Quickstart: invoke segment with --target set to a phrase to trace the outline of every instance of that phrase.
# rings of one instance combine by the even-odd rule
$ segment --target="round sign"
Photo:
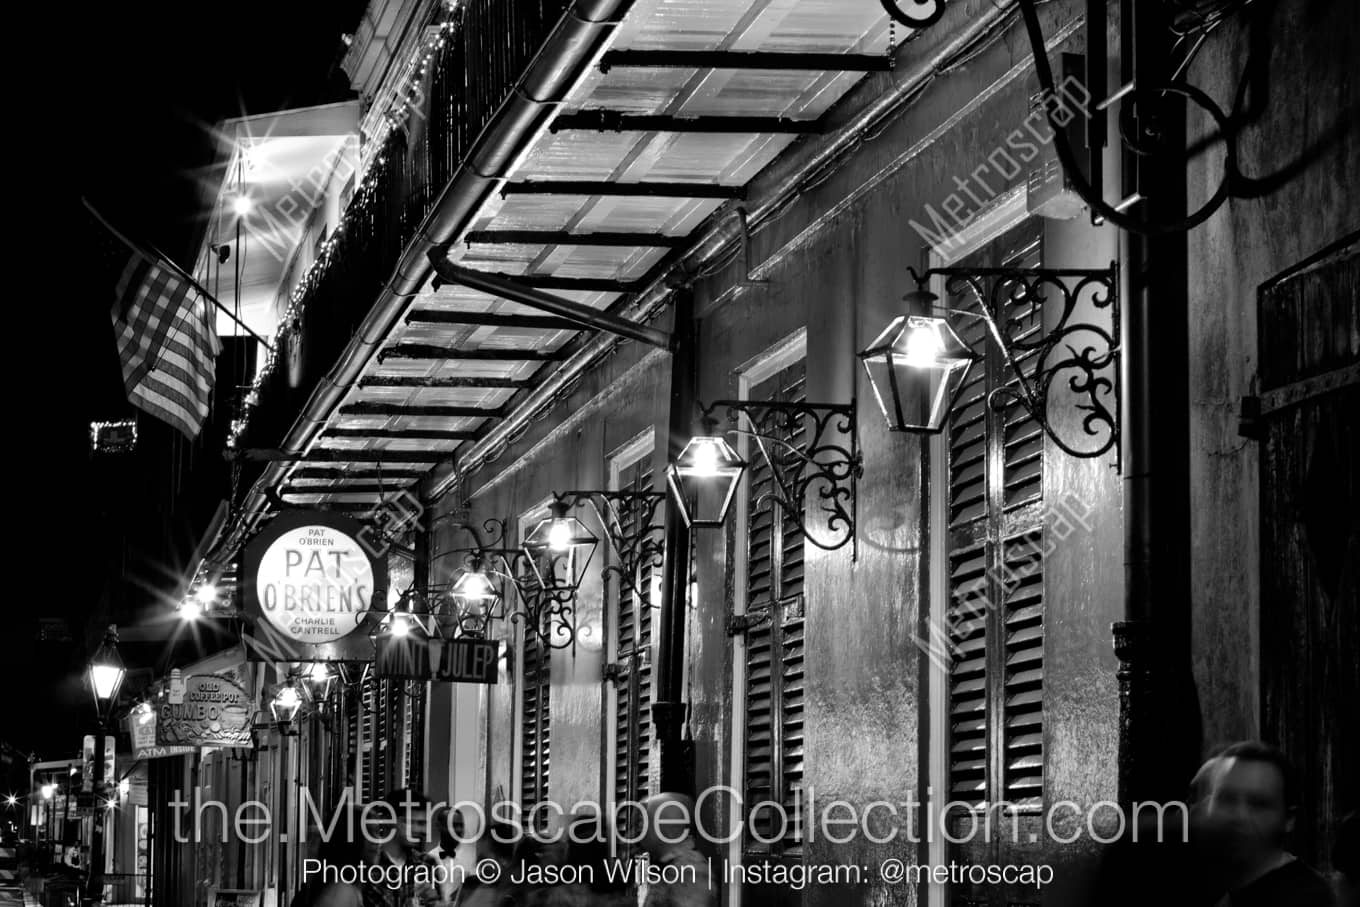
[[[256,596],[264,618],[291,639],[302,644],[315,645],[333,642],[353,632],[363,621],[370,607],[374,588],[374,576],[367,552],[353,537],[332,527],[320,525],[302,525],[290,529],[271,542],[260,559],[256,582]]]

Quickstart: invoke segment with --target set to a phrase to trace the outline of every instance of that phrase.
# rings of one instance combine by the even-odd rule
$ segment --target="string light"
[[[252,413],[259,405],[262,388],[279,367],[280,351],[291,336],[301,333],[304,302],[327,272],[340,244],[336,238],[341,236],[352,212],[366,209],[383,179],[383,168],[388,159],[387,145],[392,138],[393,131],[404,123],[424,94],[417,89],[439,52],[445,48],[461,22],[461,11],[465,0],[446,0],[444,6],[445,20],[429,35],[422,40],[409,59],[393,89],[394,96],[382,118],[386,128],[372,135],[370,145],[380,148],[375,158],[362,168],[364,175],[331,235],[322,244],[316,258],[292,291],[276,331],[273,343],[242,401],[242,413],[232,421],[227,441],[227,448],[235,449],[249,425]],[[395,96],[402,91],[402,86],[406,86],[405,96],[398,102]]]

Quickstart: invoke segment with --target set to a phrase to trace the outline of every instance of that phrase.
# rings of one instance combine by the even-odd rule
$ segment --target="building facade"
[[[219,579],[253,535],[286,510],[344,511],[376,528],[391,580],[383,627],[404,611],[429,635],[500,640],[497,683],[428,683],[382,676],[373,661],[326,665],[338,682],[252,757],[258,785],[369,802],[407,786],[447,802],[518,804],[524,824],[558,826],[578,802],[612,807],[674,789],[699,797],[700,849],[721,868],[721,903],[1072,904],[1091,896],[1104,845],[1120,833],[1119,805],[1177,798],[1214,746],[1247,737],[1279,742],[1301,765],[1297,853],[1325,867],[1340,816],[1355,808],[1355,730],[1341,716],[1360,684],[1344,654],[1355,644],[1357,276],[1353,54],[1360,26],[1348,4],[1144,4],[1120,3],[950,3],[934,23],[895,23],[879,4],[582,0],[571,5],[372,3],[345,62],[362,98],[354,189],[342,186],[313,265],[279,284],[278,332],[232,442],[242,472],[231,523],[200,572]],[[860,356],[897,316],[944,317],[974,358],[934,433],[890,431],[900,405]],[[720,526],[688,526],[666,477],[692,435],[720,434],[748,464]],[[569,595],[542,576],[563,563],[514,554],[554,515],[575,516],[598,544]],[[299,886],[304,849],[273,838],[235,878],[282,905]],[[483,560],[500,572],[501,613],[471,615],[454,593]],[[936,883],[883,876],[889,862],[1033,869]],[[260,664],[259,708],[309,664],[269,662],[247,647],[244,660]],[[805,887],[787,883],[789,868],[863,867]]]

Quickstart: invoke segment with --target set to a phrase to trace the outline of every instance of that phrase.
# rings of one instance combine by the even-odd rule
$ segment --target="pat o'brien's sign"
[[[372,645],[368,632],[357,632],[377,624],[385,607],[387,580],[384,560],[373,556],[360,540],[364,538],[359,523],[332,513],[290,510],[276,517],[247,547],[245,554],[245,609],[252,622],[253,649],[268,661],[292,658],[372,658]]]

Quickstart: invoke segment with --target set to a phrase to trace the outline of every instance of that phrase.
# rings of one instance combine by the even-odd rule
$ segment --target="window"
[[[614,738],[614,771],[613,792],[616,802],[640,801],[652,793],[653,739],[650,709],[652,700],[652,633],[654,586],[659,572],[649,563],[643,563],[635,589],[624,588],[621,583],[613,583],[615,602],[615,640],[614,661],[618,671],[615,682],[615,699],[612,717]],[[654,492],[651,436],[647,435],[610,461],[611,491]],[[623,531],[627,536],[640,533],[646,528],[639,523],[644,514],[640,509],[621,506],[619,512]]]
[[[802,861],[802,829],[793,804],[803,780],[805,680],[804,673],[804,536],[800,527],[766,496],[776,489],[774,472],[753,443],[745,453],[750,463],[744,494],[747,531],[747,552],[744,587],[746,600],[742,782],[744,802],[749,805],[768,800],[782,805],[790,820],[780,835],[779,816],[771,809],[759,811],[750,819],[742,845],[744,862]],[[801,358],[749,383],[745,396],[752,401],[802,402],[805,398],[805,365]],[[784,886],[747,886],[743,897],[754,903],[797,903],[797,894]],[[801,461],[780,444],[765,444],[779,470],[801,470]],[[806,426],[801,424],[782,439],[797,449],[805,442]]]
[[[987,405],[989,393],[1001,387],[1016,387],[1016,377],[978,319],[956,319],[960,335],[975,351],[986,351],[985,359],[975,366],[954,407],[936,453],[944,453],[944,465],[934,473],[946,491],[934,524],[944,539],[936,548],[936,564],[944,570],[937,594],[943,598],[943,702],[935,700],[943,715],[932,727],[944,736],[943,773],[949,799],[980,811],[1009,803],[1022,825],[1035,820],[1044,798],[1043,706],[1044,584],[1043,542],[1044,440],[1040,426],[1023,408],[1012,403],[998,411]],[[957,267],[1039,267],[1042,262],[1042,221],[1030,218],[955,263]],[[963,862],[1024,863],[1028,851],[1009,842],[1031,840],[1027,830],[1017,837],[1004,830],[990,841],[960,845],[953,856]],[[1043,330],[1041,306],[1030,300],[1011,300],[996,315],[999,322],[1012,324],[1019,336],[1031,337]],[[960,885],[953,894],[959,904],[1020,904],[1006,892]],[[953,310],[977,311],[980,300],[969,296],[951,296],[942,303]],[[961,810],[951,822],[964,831],[971,821]],[[1033,368],[1030,354],[1017,358],[1022,370]]]

